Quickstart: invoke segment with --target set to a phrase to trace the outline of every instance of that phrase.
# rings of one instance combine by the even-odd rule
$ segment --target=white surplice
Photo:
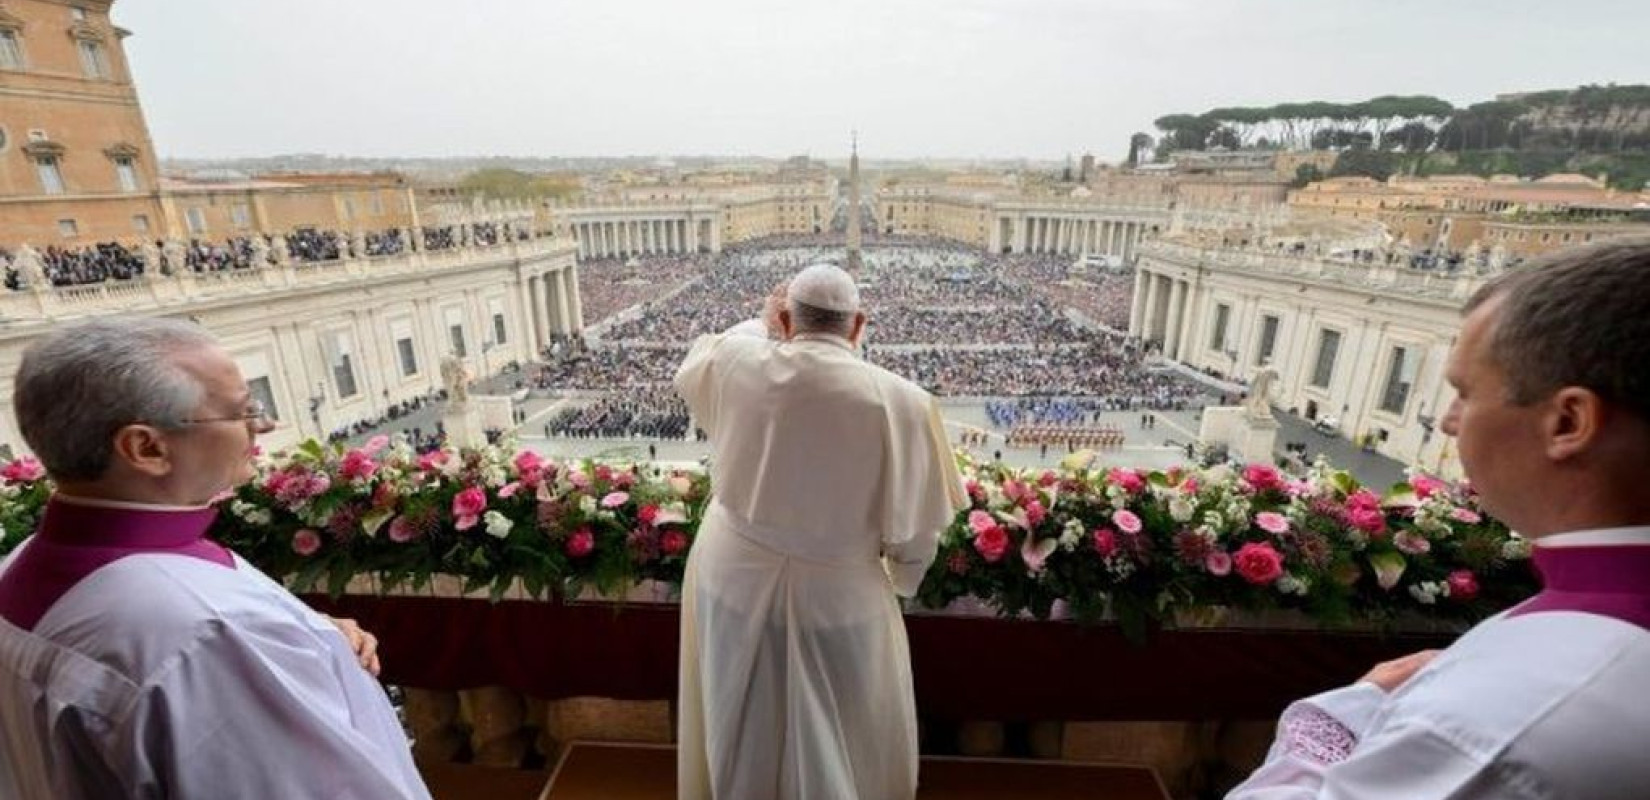
[[[176,800],[243,798],[353,798],[379,800],[429,800],[402,730],[379,684],[358,663],[339,630],[242,559],[231,569],[193,557],[159,554],[127,556],[88,575],[60,598],[29,632],[0,620],[0,733],[0,777],[0,796],[12,800],[76,800],[167,797]]]
[[[699,338],[675,377],[677,388],[713,445],[711,476],[715,495],[692,550],[683,588],[679,725],[679,798],[694,800],[910,800],[916,789],[917,733],[909,653],[897,596],[914,594],[937,548],[937,536],[967,501],[935,402],[921,387],[858,358],[842,338],[806,334],[784,343],[742,333],[761,330],[747,324],[733,332]]]
[[[1332,690],[1292,704],[1281,717],[1277,738],[1261,768],[1227,795],[1227,800],[1639,800],[1650,798],[1650,698],[1650,631],[1626,621],[1588,613],[1549,611],[1524,615],[1502,615],[1476,626],[1390,695],[1369,682]],[[1650,545],[1650,528],[1545,536],[1536,546]]]

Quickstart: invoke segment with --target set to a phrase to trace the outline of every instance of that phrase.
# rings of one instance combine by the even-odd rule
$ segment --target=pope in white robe
[[[697,340],[674,382],[713,446],[712,484],[715,494],[689,559],[683,591],[679,723],[679,797],[694,800],[909,800],[917,790],[917,727],[908,647],[898,598],[914,594],[937,550],[937,537],[967,501],[934,399],[918,386],[857,357],[853,346],[863,325],[854,282],[835,266],[804,269],[790,284],[784,340],[771,340],[755,325]],[[809,332],[809,309],[848,315],[852,331]]]

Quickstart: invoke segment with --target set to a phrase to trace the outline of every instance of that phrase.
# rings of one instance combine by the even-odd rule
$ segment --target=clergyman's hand
[[[364,629],[353,619],[336,618],[328,616],[327,619],[333,623],[340,631],[357,657],[361,666],[376,678],[380,671],[380,662],[377,652],[378,642],[377,637]]]
[[[1381,663],[1376,666],[1360,680],[1371,683],[1388,693],[1392,692],[1408,681],[1419,671],[1434,659],[1442,651],[1436,650],[1423,650],[1398,659]]]
[[[779,312],[786,307],[789,279],[776,284],[765,299],[763,311],[761,318],[767,331],[769,339],[778,341],[785,338],[783,327],[779,318]]]

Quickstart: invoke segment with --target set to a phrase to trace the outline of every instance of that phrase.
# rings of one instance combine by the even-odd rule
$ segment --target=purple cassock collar
[[[102,567],[133,554],[168,554],[194,557],[234,569],[234,558],[227,549],[204,538],[217,513],[216,508],[180,509],[123,504],[119,506],[84,504],[54,496],[46,505],[40,527],[0,578],[0,617],[21,629],[32,630],[49,609],[80,581]]]
[[[1547,611],[1571,611],[1611,617],[1650,630],[1650,544],[1618,544],[1614,545],[1582,545],[1555,547],[1535,547],[1532,555],[1535,567],[1542,578],[1544,589],[1534,597],[1510,611],[1508,617]]]

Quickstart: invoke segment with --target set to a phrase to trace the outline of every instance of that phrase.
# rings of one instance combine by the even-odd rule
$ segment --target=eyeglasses
[[[187,425],[230,422],[245,424],[250,423],[261,423],[270,421],[266,406],[260,400],[252,400],[242,414],[229,416],[209,418],[196,418],[179,420],[181,424]]]

